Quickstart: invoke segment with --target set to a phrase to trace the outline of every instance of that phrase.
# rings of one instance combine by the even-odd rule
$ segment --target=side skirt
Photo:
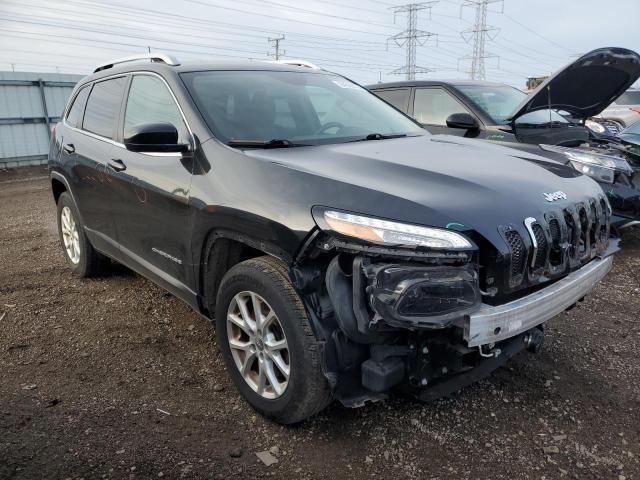
[[[85,231],[92,244],[99,251],[121,263],[142,276],[152,281],[185,302],[198,313],[203,313],[198,295],[186,285],[178,280],[124,247],[109,237],[99,232],[85,227]]]

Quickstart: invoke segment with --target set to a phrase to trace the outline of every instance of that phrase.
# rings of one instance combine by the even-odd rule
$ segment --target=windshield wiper
[[[359,142],[373,140],[379,140],[408,137],[408,134],[386,134],[388,135],[377,133],[370,133],[364,137],[353,140],[350,142]]]
[[[379,140],[397,138],[407,137],[407,134],[388,134],[386,135],[378,133],[370,133],[362,140]]]
[[[227,146],[242,148],[262,148],[266,149],[271,148],[284,148],[310,146],[307,144],[295,143],[285,139],[272,139],[267,141],[255,139],[233,139],[227,142]]]

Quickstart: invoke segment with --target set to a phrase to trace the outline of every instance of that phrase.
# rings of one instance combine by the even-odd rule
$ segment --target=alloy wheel
[[[235,295],[229,305],[227,316],[227,336],[232,355],[236,365],[246,383],[259,395],[267,399],[274,399],[280,397],[287,388],[291,370],[288,343],[281,324],[274,310],[260,295],[250,291],[244,291]]]
[[[66,253],[68,257],[73,264],[77,264],[80,262],[81,254],[78,227],[71,210],[68,206],[64,206],[61,212],[61,230]]]

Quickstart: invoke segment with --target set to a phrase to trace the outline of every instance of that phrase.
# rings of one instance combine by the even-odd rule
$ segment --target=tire
[[[217,296],[215,317],[218,343],[231,377],[239,391],[253,408],[263,415],[283,424],[289,424],[299,422],[317,413],[331,402],[331,392],[328,383],[322,371],[321,348],[312,331],[309,320],[301,300],[290,282],[286,265],[277,259],[265,256],[247,260],[231,268],[223,278]],[[255,318],[255,304],[261,310],[264,330],[243,320],[243,311],[240,307],[243,302],[249,318]],[[243,375],[240,368],[244,364],[254,366]],[[265,370],[263,390],[260,394],[261,374]],[[270,350],[275,345],[287,345],[281,350]],[[288,367],[289,374],[286,379],[285,369],[280,366]],[[238,350],[239,344],[244,350]],[[253,332],[253,338],[248,332]]]
[[[58,231],[65,258],[67,263],[72,270],[74,274],[80,277],[90,277],[99,275],[104,273],[109,263],[109,259],[95,250],[87,238],[84,231],[77,208],[72,198],[67,192],[63,192],[58,199],[57,208],[57,215]]]

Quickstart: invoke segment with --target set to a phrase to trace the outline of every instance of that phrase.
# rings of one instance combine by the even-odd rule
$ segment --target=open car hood
[[[549,77],[532,92],[513,112],[509,118],[513,120],[529,112],[551,108],[568,112],[576,119],[584,119],[598,114],[608,106],[640,77],[640,55],[634,51],[622,48],[608,47],[591,51]]]

